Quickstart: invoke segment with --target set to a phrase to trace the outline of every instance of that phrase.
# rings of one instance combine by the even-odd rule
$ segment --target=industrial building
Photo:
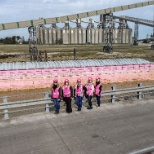
[[[97,26],[96,28],[94,25],[94,20],[90,19],[89,18],[89,22],[87,28],[82,27],[81,23],[82,23],[81,19],[77,19],[76,22],[76,27],[74,28],[71,27],[68,21],[66,23],[65,21],[65,26],[62,28],[57,27],[57,25],[55,24],[51,24],[53,25],[49,28],[46,28],[44,25],[37,27],[36,31],[37,43],[40,44],[100,44],[105,43],[106,35],[106,28],[105,21],[103,21],[103,16],[100,16],[100,21]],[[131,44],[132,42],[132,29],[130,29],[128,25],[126,20],[123,20],[119,19],[119,22],[117,27],[114,26],[113,29],[113,43],[122,43]]]

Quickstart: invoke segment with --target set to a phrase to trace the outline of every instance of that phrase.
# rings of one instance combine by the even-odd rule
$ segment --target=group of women
[[[60,107],[60,103],[62,99],[65,103],[66,107],[66,111],[67,113],[71,113],[72,111],[72,107],[71,102],[74,97],[75,101],[75,102],[78,108],[78,111],[81,111],[82,107],[82,101],[84,96],[85,96],[88,102],[89,107],[88,105],[87,109],[91,109],[93,108],[92,103],[92,97],[95,96],[96,98],[98,107],[100,107],[100,103],[101,96],[102,86],[100,82],[100,77],[96,77],[96,83],[94,86],[92,77],[89,77],[86,85],[83,85],[80,78],[78,79],[77,80],[76,86],[74,88],[69,84],[69,80],[67,79],[65,79],[64,84],[62,87],[59,86],[57,78],[53,80],[53,84],[51,90],[51,97],[53,100],[55,108],[55,114],[59,114]]]

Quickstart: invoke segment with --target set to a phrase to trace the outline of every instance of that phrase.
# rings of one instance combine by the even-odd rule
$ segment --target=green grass
[[[21,52],[28,52],[29,48],[29,46],[27,45],[0,45],[0,53],[3,52],[4,53],[8,53]]]
[[[42,51],[46,50],[47,52],[48,53],[55,53],[51,55],[49,54],[48,55],[49,59],[47,60],[66,60],[75,58],[73,56],[74,47],[75,48],[77,53],[76,52],[77,59],[100,58],[104,59],[111,58],[129,58],[134,57],[139,58],[143,58],[154,61],[154,50],[151,50],[150,48],[150,44],[148,47],[147,44],[143,45],[135,46],[130,46],[126,44],[114,44],[113,47],[113,55],[111,54],[107,54],[103,55],[99,53],[102,52],[103,47],[103,43],[102,45],[38,45],[38,50]],[[18,54],[23,53],[29,53],[29,46],[28,44],[24,45],[2,45],[1,43],[0,48],[0,62],[3,62],[3,60],[8,61],[18,61],[18,57],[17,56],[15,57],[11,55],[8,55],[8,59],[3,55],[10,53],[14,53]],[[19,59],[22,61],[26,61],[28,60],[28,56],[27,58],[24,57]],[[116,55],[114,55],[114,53],[119,53]],[[57,51],[57,55],[56,53]]]
[[[84,51],[82,52],[77,53],[77,56],[85,57],[89,56],[93,56],[97,54],[97,52],[93,52],[92,50],[92,52]]]
[[[93,56],[97,54],[97,52],[92,52],[84,51],[82,52],[77,52],[76,55],[78,57],[84,57]],[[53,58],[60,57],[73,57],[74,55],[74,53],[72,52],[66,52],[68,53],[63,53],[53,54],[52,56]]]
[[[79,52],[84,51],[94,51],[99,52],[101,51],[103,47],[102,46],[104,45],[38,45],[38,49],[41,50],[45,50],[49,52],[73,52],[74,48]],[[114,52],[121,52],[136,53],[140,53],[151,52],[150,47],[144,46],[134,46],[124,45],[120,45],[114,44],[113,47]],[[23,52],[29,52],[29,46],[28,44],[26,45],[0,45],[0,52],[6,53]]]
[[[49,52],[70,52],[72,51],[73,53],[74,48],[78,51],[86,51],[101,50],[102,46],[100,45],[38,45],[38,50],[45,50]],[[26,45],[0,45],[0,52],[8,53],[9,51],[9,53],[18,52],[28,52],[29,50],[29,46],[28,44]]]

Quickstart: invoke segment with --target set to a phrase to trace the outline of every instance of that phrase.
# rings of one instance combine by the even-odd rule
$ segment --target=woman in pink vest
[[[61,93],[61,89],[58,83],[58,81],[59,80],[55,79],[53,81],[52,91],[52,95],[51,95],[53,100],[55,109],[55,113],[53,114],[59,114],[60,106],[60,101]]]
[[[64,84],[62,88],[62,95],[63,99],[66,104],[66,111],[67,113],[71,113],[72,111],[71,102],[73,95],[73,90],[71,86],[69,84],[69,80],[67,79],[65,79]]]
[[[101,96],[102,86],[100,82],[100,77],[96,77],[96,81],[95,90],[95,95],[97,100],[97,104],[99,108],[100,106],[101,100],[100,102]]]
[[[92,109],[93,108],[92,105],[92,100],[91,102],[94,92],[94,86],[92,82],[92,78],[90,76],[88,79],[88,82],[85,87],[85,94],[88,101],[89,107],[88,105],[87,109]]]
[[[81,79],[79,79],[81,78],[77,79],[77,83],[74,89],[74,95],[76,104],[78,107],[78,111],[81,111],[82,106],[82,102],[84,94],[84,87],[81,83]]]

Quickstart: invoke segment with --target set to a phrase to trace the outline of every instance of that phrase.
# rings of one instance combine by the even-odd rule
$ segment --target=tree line
[[[21,38],[20,36],[13,36],[11,37],[0,38],[0,44],[20,44],[18,43],[26,44],[29,42],[25,41],[24,37]]]

